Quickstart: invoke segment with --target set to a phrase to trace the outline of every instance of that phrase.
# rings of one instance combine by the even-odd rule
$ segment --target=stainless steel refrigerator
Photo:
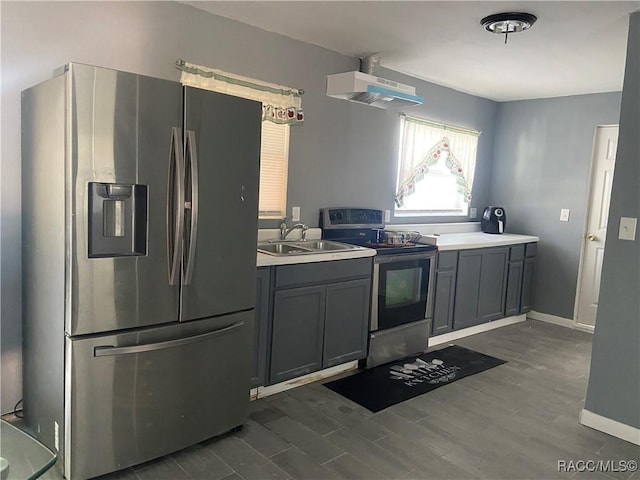
[[[51,79],[22,92],[24,411],[26,420],[41,441],[59,453],[64,475],[71,480],[90,478],[161,456],[241,426],[248,412],[252,330],[255,300],[257,205],[261,120],[261,103],[179,85],[175,82],[79,64],[69,64]]]

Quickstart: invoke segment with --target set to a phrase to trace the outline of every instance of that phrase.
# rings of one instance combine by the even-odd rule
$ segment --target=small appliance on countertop
[[[504,207],[489,206],[484,209],[481,221],[481,228],[483,233],[500,234],[504,233],[506,226],[506,213]]]

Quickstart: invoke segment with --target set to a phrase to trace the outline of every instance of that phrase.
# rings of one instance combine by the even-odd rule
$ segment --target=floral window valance
[[[473,183],[478,137],[480,132],[442,124],[418,118],[410,117],[403,114],[402,118],[401,151],[399,165],[398,185],[395,197],[397,207],[403,207],[405,197],[415,192],[416,184],[425,178],[429,173],[429,168],[435,166],[445,156],[444,164],[455,178],[457,189],[464,202],[469,203],[471,199],[471,191]]]
[[[443,153],[447,153],[445,164],[453,175],[456,177],[456,182],[458,186],[458,190],[463,196],[466,202],[471,201],[471,190],[467,181],[461,164],[450,149],[450,143],[448,137],[443,137],[439,142],[430,149],[422,162],[415,166],[408,176],[403,180],[399,187],[395,200],[397,206],[400,207],[404,204],[404,197],[414,193],[416,183],[423,179],[428,172],[430,166],[437,164]]]
[[[301,101],[302,91],[297,89],[266,82],[178,60],[175,65],[182,71],[180,82],[184,85],[209,90],[262,102],[262,119],[278,124],[301,125],[305,119]]]

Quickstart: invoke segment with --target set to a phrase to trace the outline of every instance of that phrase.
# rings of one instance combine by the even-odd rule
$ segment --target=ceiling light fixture
[[[505,45],[507,42],[508,34],[521,32],[527,30],[536,22],[537,18],[535,15],[527,13],[513,12],[506,13],[501,13],[488,16],[479,21],[486,31],[497,34],[505,34]]]

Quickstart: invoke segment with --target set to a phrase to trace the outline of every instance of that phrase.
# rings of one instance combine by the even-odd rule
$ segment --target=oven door
[[[379,255],[375,257],[373,284],[371,331],[382,330],[424,319],[431,318],[433,295],[432,287],[435,264],[435,252],[423,253],[388,255]]]

